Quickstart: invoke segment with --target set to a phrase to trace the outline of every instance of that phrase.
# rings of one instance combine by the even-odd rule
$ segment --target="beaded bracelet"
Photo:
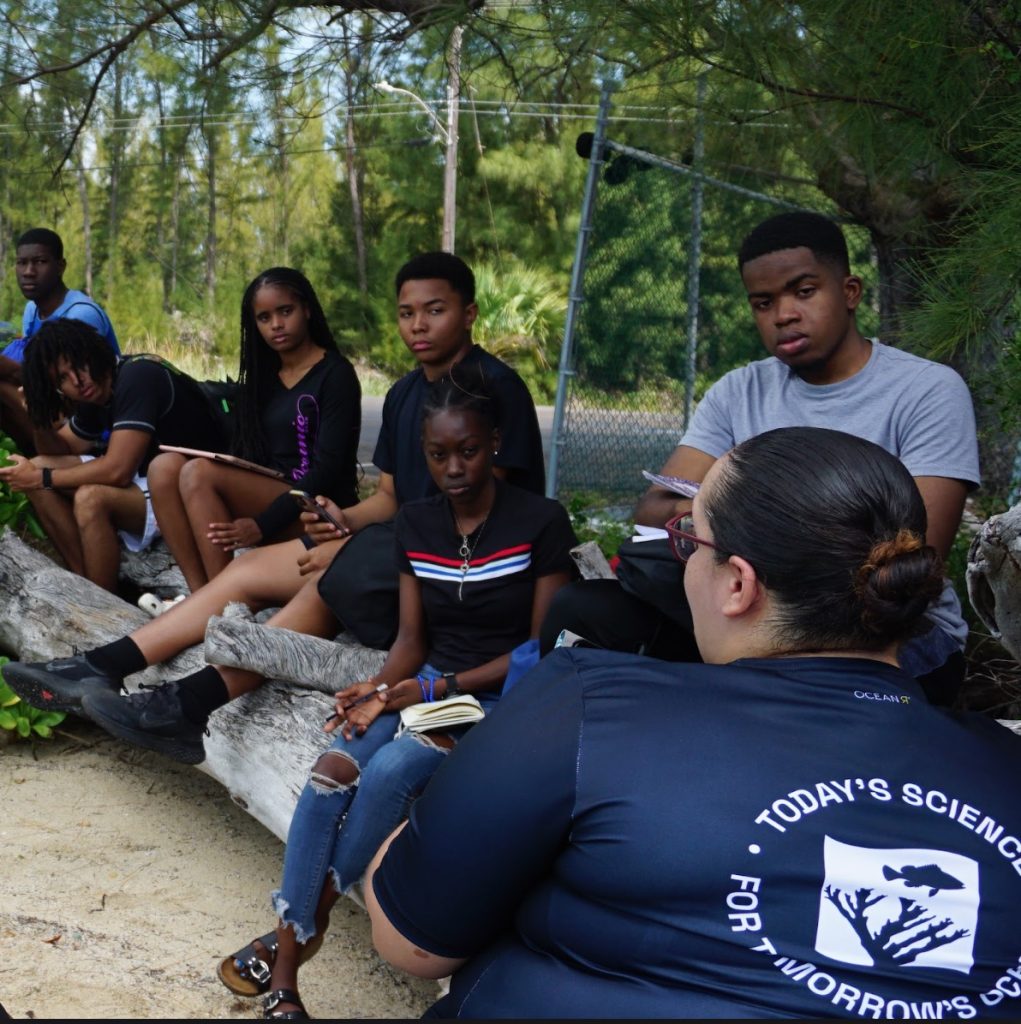
[[[427,678],[419,673],[417,679],[420,689],[422,701],[424,703],[434,702],[435,698],[435,688],[436,676],[431,676]],[[428,689],[426,685],[428,682]]]

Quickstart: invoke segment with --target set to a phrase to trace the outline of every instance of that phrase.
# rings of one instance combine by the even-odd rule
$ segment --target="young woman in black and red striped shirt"
[[[473,693],[488,713],[501,694],[514,648],[535,637],[554,593],[568,581],[573,567],[569,550],[576,540],[562,505],[495,479],[491,463],[499,445],[496,417],[482,381],[457,373],[434,384],[424,409],[423,446],[430,472],[441,494],[403,505],[396,522],[396,556],[400,573],[400,625],[397,639],[378,675],[337,692],[337,716],[327,727],[338,731],[333,746],[316,761],[290,825],[281,889],[272,896],[279,927],[222,962],[219,976],[232,991],[251,996],[268,990],[266,1016],[304,1013],[297,992],[297,965],[317,949],[336,898],[358,883],[380,843],[400,821],[446,755],[470,726],[422,734],[396,733],[398,711],[428,699],[442,700],[458,692]]]

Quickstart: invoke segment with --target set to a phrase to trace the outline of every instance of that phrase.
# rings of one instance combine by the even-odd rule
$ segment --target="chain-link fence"
[[[640,471],[658,471],[676,445],[684,429],[686,413],[712,383],[730,369],[764,356],[736,267],[736,252],[744,236],[760,221],[785,209],[806,208],[819,203],[819,193],[806,189],[771,196],[692,172],[692,167],[598,137],[594,141],[604,160],[592,163],[582,226],[588,237],[579,243],[572,287],[573,316],[568,315],[569,361],[558,396],[548,492],[563,499],[576,498],[585,506],[631,506],[648,485]],[[867,285],[876,279],[866,268],[872,254],[864,228],[845,229],[854,267],[864,270]],[[858,324],[868,333],[876,318],[867,293]],[[692,290],[690,267],[697,275],[697,290]],[[697,319],[691,316],[693,294]]]

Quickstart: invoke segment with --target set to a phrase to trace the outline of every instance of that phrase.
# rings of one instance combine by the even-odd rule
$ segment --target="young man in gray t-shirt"
[[[755,321],[769,357],[730,372],[710,388],[662,473],[700,483],[715,460],[744,439],[777,427],[803,425],[836,428],[873,441],[900,458],[915,478],[928,512],[928,542],[945,558],[957,532],[967,492],[979,484],[978,453],[971,397],[963,380],[950,368],[865,338],[857,329],[855,312],[862,296],[862,280],[850,272],[846,243],[838,226],[820,215],[799,212],[778,215],[757,226],[742,243],[737,262]],[[542,632],[544,652],[564,627],[603,648],[638,651],[675,661],[691,656],[691,644],[675,623],[613,581],[587,581],[564,589],[554,602]],[[932,631],[901,649],[901,666],[920,679],[934,700],[950,701],[964,676],[963,647],[967,631],[956,595],[948,581],[941,597],[928,611]],[[690,509],[690,500],[653,485],[636,506],[635,522],[658,527]]]

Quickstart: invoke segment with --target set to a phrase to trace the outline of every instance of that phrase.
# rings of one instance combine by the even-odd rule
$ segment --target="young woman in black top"
[[[165,453],[153,461],[148,477],[161,531],[193,592],[222,570],[238,549],[301,535],[300,510],[287,492],[292,488],[329,496],[342,507],[356,502],[357,449],[360,427],[360,388],[353,366],[338,350],[313,287],[300,272],[279,266],[262,272],[246,289],[241,304],[241,347],[233,453],[284,474],[283,480],[205,459]]]

